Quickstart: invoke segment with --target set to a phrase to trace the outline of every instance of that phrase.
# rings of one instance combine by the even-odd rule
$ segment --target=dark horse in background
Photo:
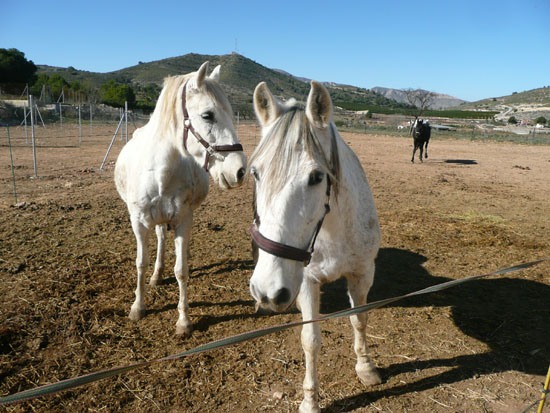
[[[414,157],[417,149],[419,149],[419,157],[421,162],[423,162],[423,158],[424,146],[425,148],[425,158],[428,159],[428,145],[431,133],[431,128],[428,120],[424,120],[416,118],[414,122],[411,127],[411,131],[414,139],[414,147],[411,162],[415,163],[414,162]]]

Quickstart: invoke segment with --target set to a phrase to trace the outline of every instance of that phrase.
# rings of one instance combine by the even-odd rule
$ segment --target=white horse
[[[233,126],[231,106],[218,83],[220,66],[216,67],[211,75],[206,77],[209,62],[205,62],[197,72],[166,78],[154,111],[148,123],[134,132],[133,137],[123,148],[118,158],[115,169],[115,181],[118,192],[127,205],[133,230],[137,241],[137,288],[129,316],[133,320],[140,320],[147,310],[144,301],[144,276],[149,263],[148,240],[150,230],[155,227],[158,240],[157,257],[150,285],[155,286],[164,272],[165,238],[167,224],[175,230],[175,248],[176,260],[174,271],[178,282],[180,297],[178,305],[179,318],[176,324],[176,334],[189,334],[193,328],[188,313],[187,283],[188,277],[187,254],[194,210],[201,204],[207,195],[209,187],[209,175],[222,189],[234,188],[241,185],[246,171],[246,161]]]
[[[373,198],[364,172],[356,156],[339,135],[332,120],[332,103],[327,88],[313,80],[305,108],[293,101],[283,105],[272,95],[265,83],[259,83],[254,94],[254,107],[262,128],[262,139],[249,161],[249,170],[255,179],[256,201],[256,219],[251,231],[253,239],[260,249],[257,263],[250,281],[251,294],[260,305],[275,311],[284,311],[296,301],[304,320],[318,318],[320,305],[320,284],[338,279],[343,276],[347,278],[349,298],[353,307],[364,304],[373,281],[376,257],[381,239],[378,219]],[[317,322],[303,326],[301,340],[305,355],[306,372],[303,384],[304,398],[300,406],[300,412],[319,412],[317,361],[321,340],[320,328]],[[355,337],[354,349],[357,355],[356,372],[365,385],[379,384],[382,380],[369,358],[366,337],[367,314],[350,317]]]

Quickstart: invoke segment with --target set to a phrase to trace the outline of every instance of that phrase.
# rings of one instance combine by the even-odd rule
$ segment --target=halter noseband
[[[184,121],[183,145],[187,151],[187,146],[188,132],[190,131],[197,140],[206,150],[205,163],[204,161],[203,169],[208,173],[208,168],[210,156],[215,156],[217,152],[222,152],[243,151],[242,145],[238,143],[227,145],[211,145],[204,139],[200,135],[192,126],[186,106],[186,93],[187,83],[185,83],[182,95],[182,101]]]
[[[268,239],[259,232],[260,219],[257,214],[250,229],[250,233],[253,241],[257,247],[272,255],[296,261],[302,261],[306,267],[309,263],[314,250],[314,245],[323,223],[325,217],[330,211],[330,205],[329,207],[331,188],[331,182],[330,177],[327,173],[327,187],[326,191],[327,199],[324,206],[325,210],[315,229],[313,236],[310,241],[307,249],[302,249],[294,247]]]

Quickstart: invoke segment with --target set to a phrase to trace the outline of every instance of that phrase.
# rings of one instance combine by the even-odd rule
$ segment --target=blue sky
[[[236,49],[241,54],[267,67],[281,69],[298,76],[365,87],[421,88],[472,101],[550,85],[550,0],[404,1],[325,1],[321,0],[233,1],[202,0],[158,1],[0,0],[2,19],[0,26],[0,48],[18,48],[36,64],[45,64],[98,72],[108,72],[135,65],[140,61],[147,62],[191,53],[210,54],[228,54]]]

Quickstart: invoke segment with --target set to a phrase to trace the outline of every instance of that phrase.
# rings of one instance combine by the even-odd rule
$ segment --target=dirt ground
[[[247,285],[253,270],[248,231],[251,221],[251,182],[231,192],[212,187],[206,202],[196,211],[191,243],[189,295],[195,330],[189,339],[175,336],[177,285],[170,269],[163,284],[147,292],[148,315],[137,323],[127,319],[135,288],[135,242],[124,203],[118,198],[113,181],[113,163],[123,143],[117,138],[104,171],[98,170],[115,127],[106,126],[92,137],[63,139],[54,137],[61,132],[45,129],[37,140],[38,178],[33,178],[32,152],[19,128],[11,131],[18,200],[15,204],[5,128],[0,133],[0,396],[90,372],[170,355],[233,334],[299,319],[299,313],[257,316]],[[476,281],[436,294],[408,299],[370,312],[368,332],[372,357],[384,379],[382,385],[365,388],[355,376],[352,328],[346,318],[323,323],[323,345],[319,365],[323,412],[522,412],[539,398],[550,361],[550,263],[515,273]],[[412,139],[345,133],[341,134],[359,156],[371,184],[381,222],[383,241],[377,262],[375,281],[369,301],[395,296],[441,282],[487,272],[550,255],[550,147],[431,138],[428,162],[411,164]],[[301,400],[304,369],[298,327],[235,346],[185,359],[159,363],[60,394],[5,408],[10,412],[46,411],[61,412],[209,412],[296,411]],[[344,281],[323,287],[323,314],[349,307]],[[240,137],[248,155],[257,141],[255,126],[240,126]],[[170,232],[167,270],[174,266],[173,236]]]

